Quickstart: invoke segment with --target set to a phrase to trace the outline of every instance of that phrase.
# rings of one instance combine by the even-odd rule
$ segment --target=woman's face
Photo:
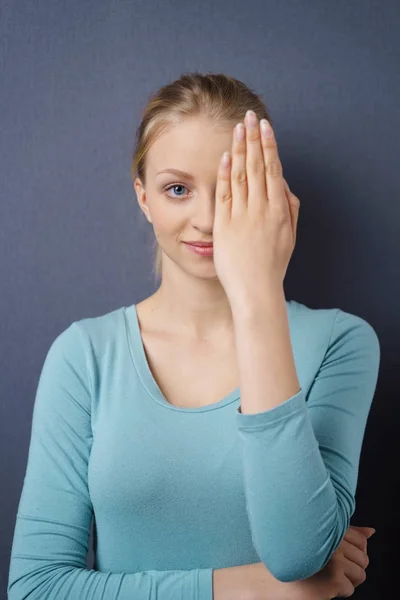
[[[148,152],[146,166],[146,187],[137,177],[134,184],[139,206],[153,227],[156,238],[163,252],[175,263],[179,265],[185,270],[201,272],[202,276],[216,276],[212,257],[202,256],[188,250],[183,241],[212,241],[217,177],[220,161],[224,151],[231,151],[234,123],[224,126],[213,124],[204,118],[190,118],[177,125],[173,125],[156,140]],[[185,171],[187,175],[171,172],[170,168]]]

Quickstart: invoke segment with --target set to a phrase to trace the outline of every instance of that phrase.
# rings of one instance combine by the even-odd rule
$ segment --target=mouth
[[[190,242],[184,242],[184,243],[188,250],[202,256],[210,257],[213,256],[214,251],[213,248],[213,244],[201,244],[203,245],[188,243]]]
[[[213,243],[211,242],[183,242],[192,246],[203,247],[205,247],[209,248],[213,247]]]

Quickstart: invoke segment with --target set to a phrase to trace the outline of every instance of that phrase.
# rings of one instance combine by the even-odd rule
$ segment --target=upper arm
[[[376,387],[380,361],[380,345],[376,332],[369,323],[358,316],[339,310],[336,315],[327,352],[309,392],[307,400],[309,415],[324,463],[328,471],[339,501],[342,505],[349,521],[355,509],[355,499],[361,450],[368,417]]]
[[[88,487],[87,469],[92,439],[91,422],[91,397],[86,368],[86,358],[78,323],[73,323],[54,340],[45,358],[37,388],[33,411],[31,434],[26,472],[17,513],[10,567],[10,581],[14,581],[27,572],[34,571],[38,585],[49,567],[66,566],[86,568],[86,559],[92,510]]]

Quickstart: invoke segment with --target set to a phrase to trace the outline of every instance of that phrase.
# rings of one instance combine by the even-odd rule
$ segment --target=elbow
[[[7,588],[7,600],[24,600],[29,598],[29,600],[39,600],[41,595],[39,591],[32,589],[28,582],[25,578],[13,581],[9,581]]]
[[[43,600],[44,597],[53,597],[51,590],[51,585],[49,588],[49,578],[44,575],[41,576],[30,570],[29,572],[10,574],[7,589],[7,600]],[[53,596],[58,598],[58,594]],[[43,592],[45,588],[47,592]]]
[[[268,569],[274,578],[279,581],[285,583],[295,582],[304,579],[311,577],[317,573],[320,569],[319,567],[315,567],[315,565],[305,564],[304,563],[297,565],[280,565],[276,568],[274,567],[268,566]]]
[[[324,568],[331,559],[334,553],[339,547],[348,528],[347,522],[339,528],[335,527],[328,538],[322,538],[321,534],[317,539],[309,539],[291,538],[289,544],[281,545],[278,552],[276,546],[271,545],[274,549],[274,551],[269,547],[262,552],[257,552],[260,559],[275,579],[281,582],[286,583],[294,582],[310,578]]]
[[[31,597],[32,599],[33,600],[34,598],[29,592],[25,591],[23,591],[22,587],[17,582],[13,582],[8,584],[7,591],[7,599],[10,600],[23,600],[26,598]]]
[[[277,557],[269,557],[267,561],[263,561],[265,566],[275,579],[281,582],[286,583],[294,582],[311,577],[321,570],[326,565],[329,559],[324,558],[321,563],[321,557],[311,556],[304,553],[301,555],[288,557],[277,559]]]

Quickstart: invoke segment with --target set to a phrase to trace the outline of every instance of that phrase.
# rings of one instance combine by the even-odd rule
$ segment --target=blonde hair
[[[182,74],[180,78],[162,87],[150,97],[147,105],[142,114],[142,120],[136,132],[136,144],[133,152],[132,165],[131,169],[133,178],[139,177],[145,186],[145,162],[148,151],[157,138],[171,125],[179,123],[186,117],[205,116],[221,124],[235,124],[244,119],[246,111],[250,109],[255,112],[259,120],[265,118],[274,126],[261,96],[257,94],[242,82],[232,77],[223,74],[191,72]],[[161,278],[162,268],[162,251],[155,238],[155,260],[153,266],[153,273],[157,278]]]

